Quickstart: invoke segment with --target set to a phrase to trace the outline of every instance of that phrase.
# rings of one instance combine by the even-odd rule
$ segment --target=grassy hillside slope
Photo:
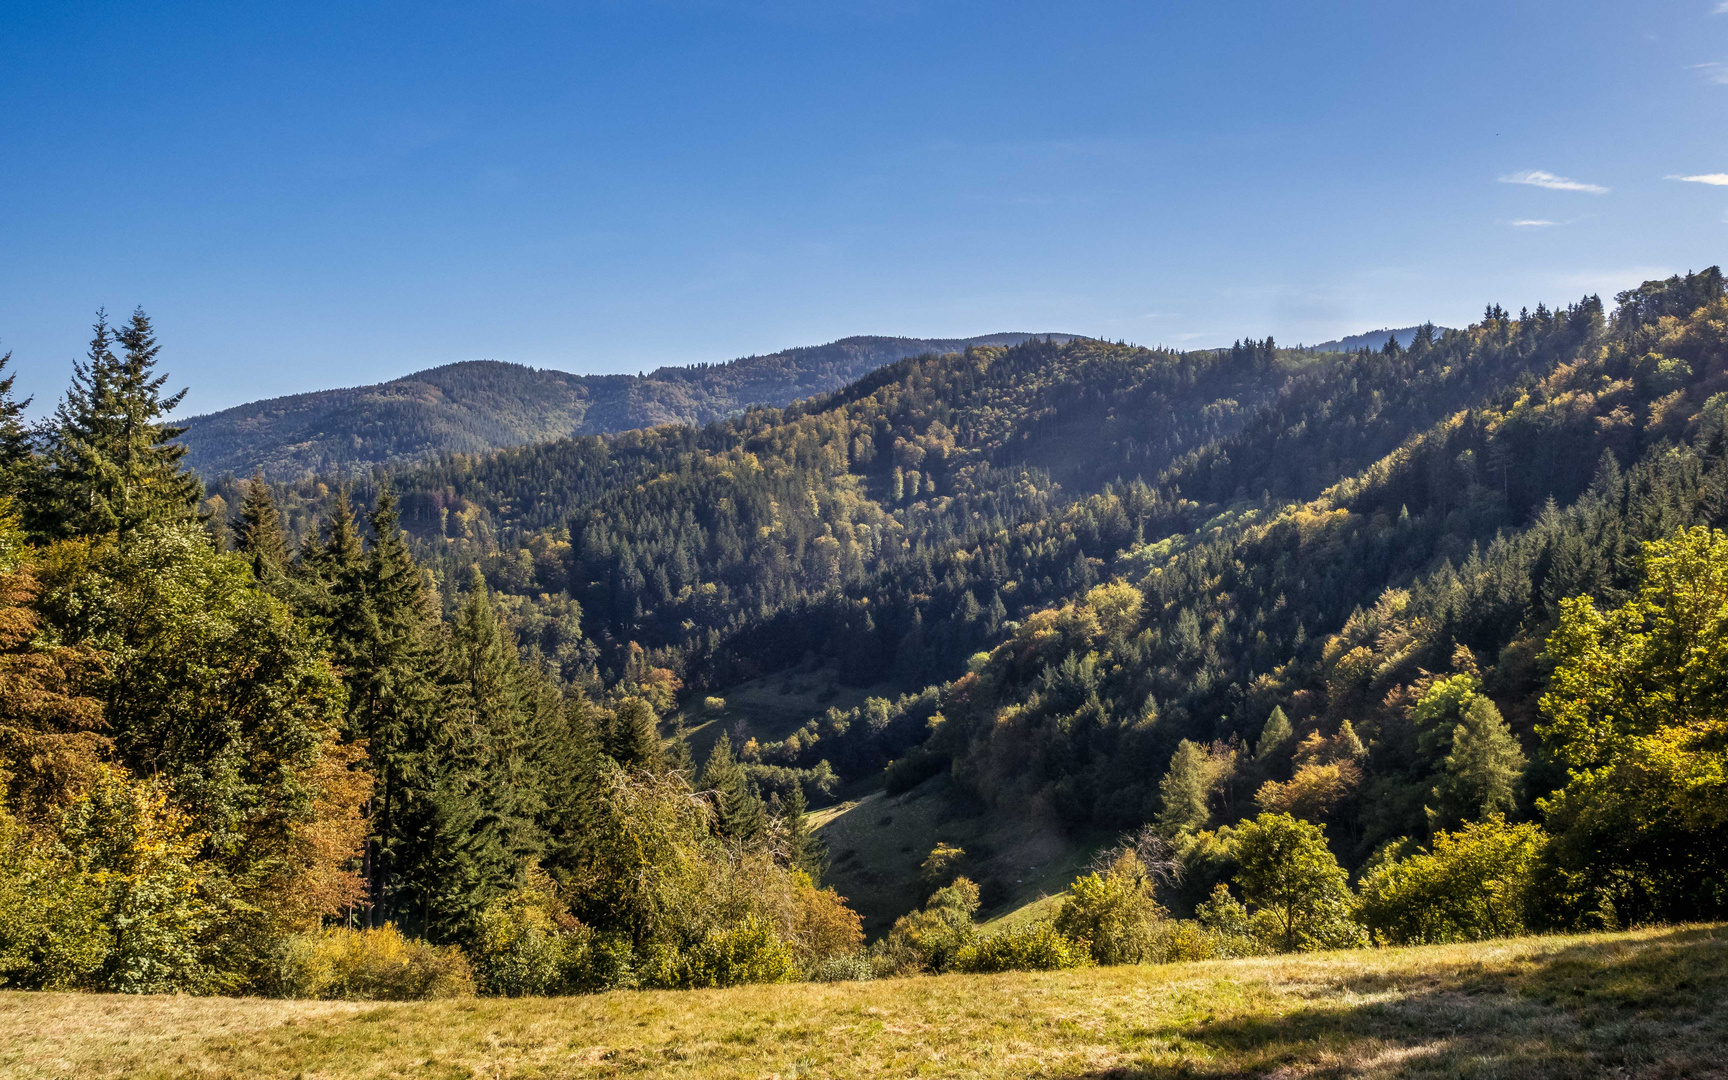
[[[845,984],[759,986],[693,992],[619,992],[589,997],[387,1004],[15,993],[0,995],[0,1075],[11,1077],[589,1077],[942,1077],[1721,1077],[1728,1072],[1728,936],[1720,926],[1159,966],[983,976],[944,976]]]
[[[702,425],[757,405],[778,406],[835,389],[884,364],[929,351],[952,352],[970,345],[1009,345],[1035,335],[1012,333],[960,340],[864,336],[721,363],[658,369],[644,376],[575,374],[493,361],[471,361],[446,365],[375,385],[320,391],[253,402],[187,420],[188,465],[210,481],[226,473],[248,475],[259,466],[274,478],[286,479],[318,472],[357,472],[441,453],[475,453],[579,434],[599,434],[673,423]]]

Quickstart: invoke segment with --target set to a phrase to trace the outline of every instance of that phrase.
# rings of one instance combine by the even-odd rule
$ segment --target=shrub
[[[1221,959],[1258,955],[1271,951],[1266,938],[1267,927],[1263,918],[1259,926],[1243,904],[1232,895],[1226,885],[1218,883],[1208,899],[1196,906],[1196,921],[1183,927],[1193,927],[1192,931],[1185,930],[1172,944],[1172,959]]]
[[[474,944],[469,953],[480,990],[489,995],[510,997],[555,994],[565,991],[567,969],[585,942],[570,917],[557,908],[555,900],[545,891],[519,889],[488,902],[478,917]],[[559,927],[560,914],[568,925]]]
[[[794,872],[794,919],[791,946],[794,957],[801,969],[808,971],[830,959],[855,954],[863,944],[862,918],[832,888],[818,889],[807,873]]]
[[[585,932],[577,936],[564,957],[564,991],[572,993],[596,992],[614,989],[630,989],[640,985],[642,981],[637,969],[636,957],[628,940],[614,935]]]
[[[771,983],[788,981],[795,973],[796,968],[791,953],[766,921],[751,915],[738,925],[721,930],[711,930],[684,953],[681,985],[689,987],[723,987],[749,983]]]
[[[979,905],[979,887],[968,878],[960,877],[947,887],[937,891],[921,910],[913,912],[898,919],[890,932],[885,950],[897,972],[904,973],[924,970],[945,971],[959,951],[977,940],[978,932],[972,918]]]
[[[1074,880],[1055,917],[1054,928],[1066,938],[1081,944],[1095,963],[1107,965],[1162,960],[1164,909],[1156,902],[1153,882],[1137,853],[1132,848],[1121,851],[1105,871],[1087,874]]]
[[[0,807],[0,974],[9,986],[133,993],[205,993],[238,987],[243,979],[211,965],[212,943],[224,932],[210,894],[210,866],[196,857],[205,840],[159,784],[134,779],[122,769],[109,766],[97,769],[93,783],[60,816],[58,841],[35,841]]]
[[[939,841],[920,866],[920,876],[927,886],[933,889],[942,887],[950,883],[958,876],[960,868],[967,854],[963,848]]]
[[[412,1000],[469,996],[475,991],[469,963],[457,947],[441,947],[405,937],[391,924],[378,929],[357,931],[339,928],[285,939],[277,954],[272,990],[281,997],[357,1000]]]
[[[1078,967],[1091,963],[1086,944],[1070,939],[1048,922],[1039,921],[992,935],[957,950],[950,964],[950,969],[963,972],[985,973],[1019,970],[1052,970]]]
[[[1431,852],[1423,852],[1370,869],[1360,884],[1357,914],[1378,940],[1399,944],[1413,944],[1476,940],[1520,934],[1528,928],[1532,878],[1547,838],[1535,824],[1509,825],[1496,816],[1484,822],[1467,824],[1456,832],[1436,834]]]

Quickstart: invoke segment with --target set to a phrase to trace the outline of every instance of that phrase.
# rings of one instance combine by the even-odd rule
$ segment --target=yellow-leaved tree
[[[1569,770],[1566,785],[1541,804],[1554,839],[1547,867],[1561,918],[1610,924],[1716,918],[1728,909],[1728,846],[1721,841],[1728,823],[1728,534],[1698,526],[1645,546],[1643,583],[1636,598],[1603,613],[1586,596],[1566,600],[1546,649],[1555,671],[1541,705],[1546,721],[1537,728],[1549,753]]]

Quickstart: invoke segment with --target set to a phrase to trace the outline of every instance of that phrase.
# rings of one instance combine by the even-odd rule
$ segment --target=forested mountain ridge
[[[580,437],[330,481],[200,483],[185,469],[148,317],[98,324],[53,421],[27,429],[0,362],[0,973],[6,986],[353,997],[544,993],[1120,963],[1506,936],[1530,930],[1722,919],[1728,907],[1728,399],[1728,294],[1714,268],[1552,311],[1487,309],[1475,325],[1347,354],[1278,349],[1270,339],[1188,354],[1082,339],[909,356],[831,393],[710,423]],[[807,808],[845,790],[898,847],[892,875],[873,874],[877,941],[828,880],[854,881],[851,846],[828,863]],[[1054,851],[1068,890],[993,934],[975,916]],[[767,674],[793,695],[793,675],[830,683],[804,710],[761,706]],[[1051,839],[1030,859],[1015,834]]]
[[[1389,340],[1396,339],[1401,347],[1409,347],[1420,327],[1413,326],[1396,329],[1388,328],[1351,335],[1304,347],[1317,351],[1349,352],[1366,348],[1371,350],[1382,348]]]
[[[1251,342],[1223,351],[1176,355],[1090,341],[907,359],[837,393],[720,424],[526,448],[492,459],[451,459],[395,478],[432,564],[480,564],[499,591],[513,596],[534,646],[555,651],[577,637],[603,679],[658,665],[703,692],[815,655],[858,684],[888,678],[910,691],[903,700],[815,718],[792,738],[756,748],[761,767],[812,769],[824,761],[853,777],[890,763],[905,783],[942,771],[988,805],[1089,827],[1151,822],[1199,846],[1257,806],[1325,823],[1348,866],[1493,811],[1530,816],[1566,774],[1537,728],[1547,669],[1542,648],[1569,597],[1625,598],[1643,573],[1638,546],[1689,524],[1721,524],[1727,480],[1718,421],[1725,398],[1721,275],[1711,271],[1625,293],[1611,318],[1597,299],[1513,316],[1495,306],[1463,332],[1418,328],[1409,347],[1318,355]],[[1449,726],[1484,701],[1465,740],[1481,760],[1460,761]],[[573,620],[557,631],[540,610],[565,611]]]
[[[575,434],[597,434],[672,423],[701,425],[758,405],[778,406],[836,388],[877,367],[920,352],[959,350],[970,344],[1014,344],[1034,335],[999,334],[961,340],[862,336],[723,363],[661,368],[644,375],[584,375],[492,361],[470,361],[446,365],[376,385],[314,392],[257,401],[184,421],[188,466],[210,480],[227,473],[249,475],[259,468],[275,479],[289,479],[313,473],[351,473],[382,465],[395,465],[443,452],[476,453]]]

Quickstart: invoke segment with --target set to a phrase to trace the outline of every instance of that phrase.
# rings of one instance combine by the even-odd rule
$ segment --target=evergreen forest
[[[53,414],[31,426],[0,365],[0,976],[11,987],[364,998],[534,994],[1108,964],[1505,937],[1527,932],[1721,920],[1728,908],[1728,325],[1724,276],[1714,268],[1551,309],[1486,308],[1479,322],[1342,353],[1280,348],[1271,338],[1187,353],[1054,336],[920,353],[785,405],[320,474],[195,474],[149,316],[98,322]],[[818,812],[912,791],[937,791],[953,812],[1062,836],[1090,856],[1059,897],[1021,919],[980,925],[1012,883],[1000,859],[938,842],[869,940],[817,826]],[[748,686],[816,671],[827,689],[793,725],[690,728]]]

